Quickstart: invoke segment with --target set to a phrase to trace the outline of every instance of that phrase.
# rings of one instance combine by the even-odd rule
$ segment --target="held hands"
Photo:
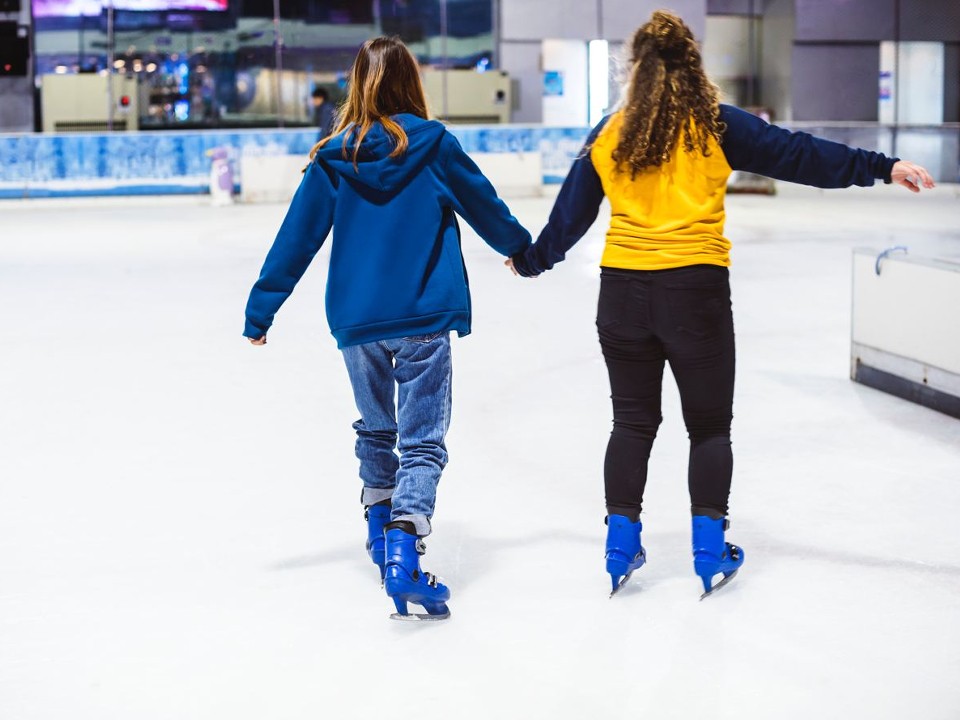
[[[514,262],[513,262],[512,258],[508,258],[504,263],[505,266],[509,268],[513,275],[520,277],[520,273],[518,273],[514,266]],[[531,278],[539,277],[539,275],[532,275]]]
[[[256,339],[252,338],[248,338],[248,339],[252,345],[259,346],[265,345],[267,341],[266,339],[266,335]]]
[[[919,193],[921,184],[924,188],[930,189],[934,187],[934,181],[926,169],[914,163],[906,161],[898,160],[894,165],[891,171],[891,181],[906,187],[914,193]]]

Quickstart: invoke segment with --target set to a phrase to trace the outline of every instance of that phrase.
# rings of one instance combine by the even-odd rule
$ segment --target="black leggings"
[[[661,388],[665,361],[669,362],[678,386],[684,419],[690,440],[688,483],[693,513],[719,517],[727,514],[732,471],[730,432],[735,368],[735,350],[728,270],[718,266],[700,265],[667,270],[639,271],[602,268],[597,324],[601,346],[609,373],[614,420],[604,465],[607,513],[627,515],[635,521],[641,509],[649,456],[661,419]]]

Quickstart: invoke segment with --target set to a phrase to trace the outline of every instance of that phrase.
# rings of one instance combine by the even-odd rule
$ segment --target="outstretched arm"
[[[255,344],[262,345],[276,313],[289,296],[322,245],[332,226],[335,201],[334,180],[332,174],[315,160],[308,165],[274,242],[266,258],[259,277],[251,291],[246,308],[246,322],[243,334]]]
[[[733,106],[721,105],[720,119],[727,125],[721,140],[723,152],[732,169],[745,171],[777,179],[824,188],[840,188],[852,185],[871,186],[879,179],[887,183],[898,182],[917,192],[920,185],[932,188],[932,180],[924,168],[879,153],[856,148],[819,138],[803,132],[792,132],[766,122],[760,118]],[[915,183],[904,182],[907,177],[915,177]]]

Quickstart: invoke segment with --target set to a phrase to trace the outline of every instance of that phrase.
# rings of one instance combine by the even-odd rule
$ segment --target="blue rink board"
[[[228,147],[234,163],[242,155],[265,155],[308,154],[317,139],[316,131],[311,129],[169,132],[128,132],[108,134],[25,134],[0,135],[0,198],[22,198],[121,195],[197,194],[208,192],[210,160],[205,153],[212,148]],[[543,182],[548,185],[562,182],[589,132],[589,128],[549,128],[534,126],[449,126],[468,153],[541,152],[543,160]]]

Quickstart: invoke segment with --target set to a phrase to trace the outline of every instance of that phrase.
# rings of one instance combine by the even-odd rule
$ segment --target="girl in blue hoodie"
[[[494,249],[506,257],[525,251],[531,238],[453,136],[438,122],[429,119],[416,59],[398,39],[379,37],[363,43],[353,66],[348,95],[333,134],[318,143],[247,303],[245,334],[255,346],[264,344],[274,317],[333,228],[334,232],[326,292],[326,312],[331,331],[342,351],[361,418],[354,423],[368,533],[367,548],[398,611],[394,617],[446,618],[449,590],[419,566],[423,537],[430,533],[438,480],[447,461],[444,439],[450,422],[452,365],[449,333],[470,334],[471,303],[456,214],[460,216]],[[423,605],[427,615],[408,614],[407,602]]]

